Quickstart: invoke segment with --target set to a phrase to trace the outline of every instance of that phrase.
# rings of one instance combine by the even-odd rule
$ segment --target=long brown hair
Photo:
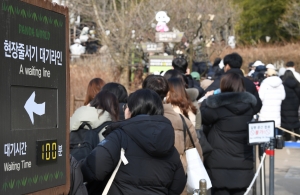
[[[95,107],[97,109],[102,109],[102,111],[99,115],[99,117],[106,111],[109,113],[112,119],[113,122],[118,121],[119,117],[119,103],[116,96],[110,92],[105,90],[106,91],[103,91],[99,92],[91,102],[90,104],[91,107]]]
[[[197,113],[197,109],[193,104],[189,98],[185,90],[183,81],[179,78],[170,78],[169,80],[168,78],[169,92],[167,96],[166,101],[166,102],[179,107],[184,116],[188,117],[188,112],[191,111],[195,114]]]
[[[105,84],[105,82],[100,78],[95,78],[91,80],[88,85],[87,90],[86,96],[84,101],[84,105],[86,105],[90,103],[96,95],[97,94],[99,93],[102,88]]]
[[[244,82],[242,76],[236,73],[234,73],[230,72],[223,75],[220,82],[220,88],[221,92],[244,92],[245,90]]]

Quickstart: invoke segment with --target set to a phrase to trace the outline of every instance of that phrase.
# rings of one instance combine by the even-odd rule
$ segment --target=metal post
[[[261,182],[260,180],[261,186],[260,186],[261,188],[261,195],[266,195],[266,187],[265,183],[266,185],[265,176],[265,162],[264,160],[261,170],[260,174],[260,178]],[[261,162],[261,159],[263,155],[263,154],[265,151],[264,144],[260,144],[259,150],[259,154],[260,160]]]
[[[256,154],[257,145],[254,145],[253,148],[253,170],[255,175],[256,171],[256,160],[257,154],[256,156],[257,152]],[[256,195],[256,181],[255,181],[253,186],[252,189],[252,195]]]
[[[271,138],[270,143],[270,149],[269,153],[270,159],[269,176],[269,193],[270,195],[274,195],[274,143],[275,139],[273,138]]]
[[[257,148],[257,145],[254,145],[253,148],[253,170],[255,175],[256,171],[256,163],[257,153],[257,149],[258,147],[259,160],[261,156],[259,150],[260,150],[259,145]],[[257,184],[256,179],[252,188],[252,195],[256,195],[257,193]],[[257,122],[259,117],[258,115],[255,115],[253,120]]]
[[[199,182],[200,190],[200,194],[198,195],[207,195],[207,186],[206,188],[207,184],[206,186],[206,180],[205,179],[201,179]]]

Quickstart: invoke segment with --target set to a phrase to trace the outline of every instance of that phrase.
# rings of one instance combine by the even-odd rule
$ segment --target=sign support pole
[[[261,167],[260,177],[260,181],[261,195],[265,195],[266,193],[265,169],[265,160],[264,162],[265,155],[270,155],[269,179],[269,193],[270,195],[274,195],[274,148],[281,149],[282,149],[283,145],[282,142],[282,137],[277,135],[275,139],[275,121],[260,121],[258,122],[249,122],[248,125],[249,135],[248,133],[249,139],[249,144],[259,144],[259,158],[261,163],[259,167],[259,170]],[[258,175],[255,175],[255,179],[256,177]],[[251,185],[253,184],[252,182]]]
[[[255,144],[253,147],[253,171],[255,175],[256,171],[256,162],[257,153],[256,149],[257,151],[257,147]],[[256,186],[257,184],[255,180],[253,187],[252,188],[252,193],[253,191],[252,195],[256,195]]]
[[[257,145],[254,145],[253,148],[253,170],[255,175],[256,171],[256,164],[257,152],[259,156],[259,159],[261,159],[260,156],[260,151],[259,153],[260,147],[257,147]],[[252,195],[256,195],[257,194],[256,190],[257,192],[257,182],[255,181],[253,186],[252,189],[252,193],[253,191]],[[256,122],[258,121],[258,117],[260,116],[256,115],[255,114],[254,121]]]
[[[270,195],[274,195],[274,145],[275,139],[273,138],[271,138],[270,143],[270,150],[268,152],[270,156],[270,160],[269,175],[269,193]]]
[[[266,195],[266,187],[265,183],[266,185],[265,176],[265,162],[263,162],[263,163],[260,174],[261,178],[261,182],[260,180],[261,186],[261,195]],[[260,144],[259,151],[259,155],[260,161],[261,161],[265,148],[264,149],[264,144]]]

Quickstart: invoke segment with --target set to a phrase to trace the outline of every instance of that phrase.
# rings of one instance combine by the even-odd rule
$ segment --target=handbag
[[[207,189],[211,188],[212,186],[211,181],[209,177],[201,159],[196,148],[190,132],[185,121],[185,120],[181,114],[180,115],[181,119],[182,119],[184,134],[184,146],[186,149],[186,132],[188,132],[191,141],[194,148],[185,150],[187,165],[187,183],[186,185],[188,194],[189,193],[194,193],[195,189],[200,189],[199,182],[201,179],[205,179],[207,184]]]
[[[120,159],[119,161],[110,178],[106,185],[104,191],[103,189],[102,195],[107,195],[108,192],[116,175],[117,172],[121,164],[121,162],[123,162],[125,166],[126,164],[127,166],[128,162],[125,156],[125,151],[122,147],[121,149]]]

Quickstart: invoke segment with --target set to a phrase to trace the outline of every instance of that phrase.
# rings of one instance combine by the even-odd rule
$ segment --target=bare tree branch
[[[209,41],[212,34],[217,41],[226,40],[228,35],[234,35],[234,31],[230,28],[236,20],[238,13],[236,9],[230,4],[230,0],[199,0],[195,1],[191,0],[119,0],[69,0],[76,5],[80,5],[82,18],[93,20],[97,25],[97,38],[101,40],[102,45],[106,45],[109,53],[115,64],[122,69],[126,68],[132,61],[132,53],[137,53],[142,52],[139,45],[141,41],[155,41],[155,28],[152,27],[152,23],[156,24],[155,17],[156,12],[161,11],[166,11],[168,15],[171,19],[168,25],[171,31],[174,27],[184,33],[184,38],[181,43],[176,43],[173,50],[179,49],[184,45],[190,45],[186,48],[190,61],[197,60],[195,54],[199,53],[207,58],[224,48],[222,44],[217,42],[209,48],[205,48],[205,41]],[[203,42],[193,46],[193,40],[199,40],[200,35],[204,38]],[[213,21],[208,21],[208,13],[216,15]],[[111,32],[108,36],[104,33],[107,29]],[[199,20],[200,13],[203,17]],[[232,19],[228,22],[228,18]],[[135,33],[131,33],[134,29]],[[200,33],[197,32],[198,28]]]

